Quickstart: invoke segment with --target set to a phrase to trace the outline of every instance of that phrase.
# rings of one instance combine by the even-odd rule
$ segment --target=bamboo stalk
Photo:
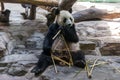
[[[91,76],[96,63],[99,59],[97,59],[94,61],[94,65],[93,63],[92,67],[90,71],[90,74]]]
[[[65,43],[65,45],[70,57],[70,61],[71,65],[73,65],[72,54],[71,56],[70,50],[68,46],[66,41],[65,40],[63,34],[62,37]]]
[[[56,73],[58,73],[57,67],[56,67],[53,55],[52,53],[51,56],[53,62],[54,68]]]
[[[69,65],[71,64],[61,59],[60,58],[53,55],[53,58],[62,62],[68,65]]]
[[[113,68],[119,72],[120,72],[120,70],[114,66],[112,66]]]
[[[86,67],[85,68],[87,72],[87,75],[89,79],[92,78],[91,73],[90,75],[90,70],[88,66],[88,63],[86,61]]]
[[[95,64],[95,66],[106,64],[108,64],[108,62],[103,62]]]
[[[52,39],[54,40],[60,33],[61,31],[60,29]]]

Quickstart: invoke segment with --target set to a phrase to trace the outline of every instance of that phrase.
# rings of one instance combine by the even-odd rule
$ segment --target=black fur
[[[59,29],[60,29],[58,24],[56,23],[54,23],[50,25],[48,32],[44,40],[43,45],[43,51],[40,56],[39,61],[38,61],[36,66],[30,71],[33,73],[35,73],[35,75],[39,75],[38,74],[43,72],[49,65],[51,65],[52,60],[51,59],[51,52],[50,54],[52,46],[52,45],[54,41],[52,38],[55,36]]]
[[[39,58],[39,60],[37,64],[38,65],[34,67],[31,71],[33,74],[34,72],[36,76],[43,72],[48,66],[52,64],[52,61],[51,56],[44,55],[44,53],[42,53]]]
[[[84,68],[86,64],[85,57],[84,53],[83,52],[79,50],[80,51],[77,51],[71,54],[72,56],[74,65],[81,68]]]
[[[75,43],[79,41],[79,39],[76,33],[75,26],[74,25],[70,27],[65,27],[67,26],[63,27],[62,32],[62,33],[64,37],[67,42],[74,42]]]
[[[54,41],[52,38],[55,36],[59,29],[60,29],[58,24],[56,23],[54,23],[50,25],[48,32],[44,40],[43,45],[43,50],[44,54],[50,56],[51,48]]]

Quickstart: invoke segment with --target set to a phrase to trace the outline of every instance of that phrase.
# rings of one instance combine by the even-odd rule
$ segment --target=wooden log
[[[4,9],[4,4],[5,3],[1,2],[1,11],[5,10]]]
[[[32,5],[30,10],[30,14],[29,18],[30,20],[34,20],[36,16],[36,6],[34,5]]]
[[[58,6],[58,1],[54,0],[0,0],[0,2],[14,3],[19,3],[30,4],[37,5],[50,6],[55,7],[53,6]]]
[[[85,10],[79,11],[73,14],[73,16],[75,20],[75,22],[86,21],[86,20],[99,19],[107,19],[120,18],[120,12],[108,12],[107,10],[94,8],[90,8]]]
[[[59,8],[62,10],[70,10],[70,9],[72,6],[77,0],[62,0],[59,5]]]

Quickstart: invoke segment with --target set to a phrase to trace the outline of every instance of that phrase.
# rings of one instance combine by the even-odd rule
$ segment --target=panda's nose
[[[71,24],[66,25],[69,26],[71,26]]]
[[[71,26],[71,24],[68,24],[68,26]]]

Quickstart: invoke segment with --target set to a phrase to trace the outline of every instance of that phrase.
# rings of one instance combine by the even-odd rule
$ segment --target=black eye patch
[[[69,19],[72,21],[72,18]]]
[[[63,20],[64,24],[67,20],[65,17]]]

